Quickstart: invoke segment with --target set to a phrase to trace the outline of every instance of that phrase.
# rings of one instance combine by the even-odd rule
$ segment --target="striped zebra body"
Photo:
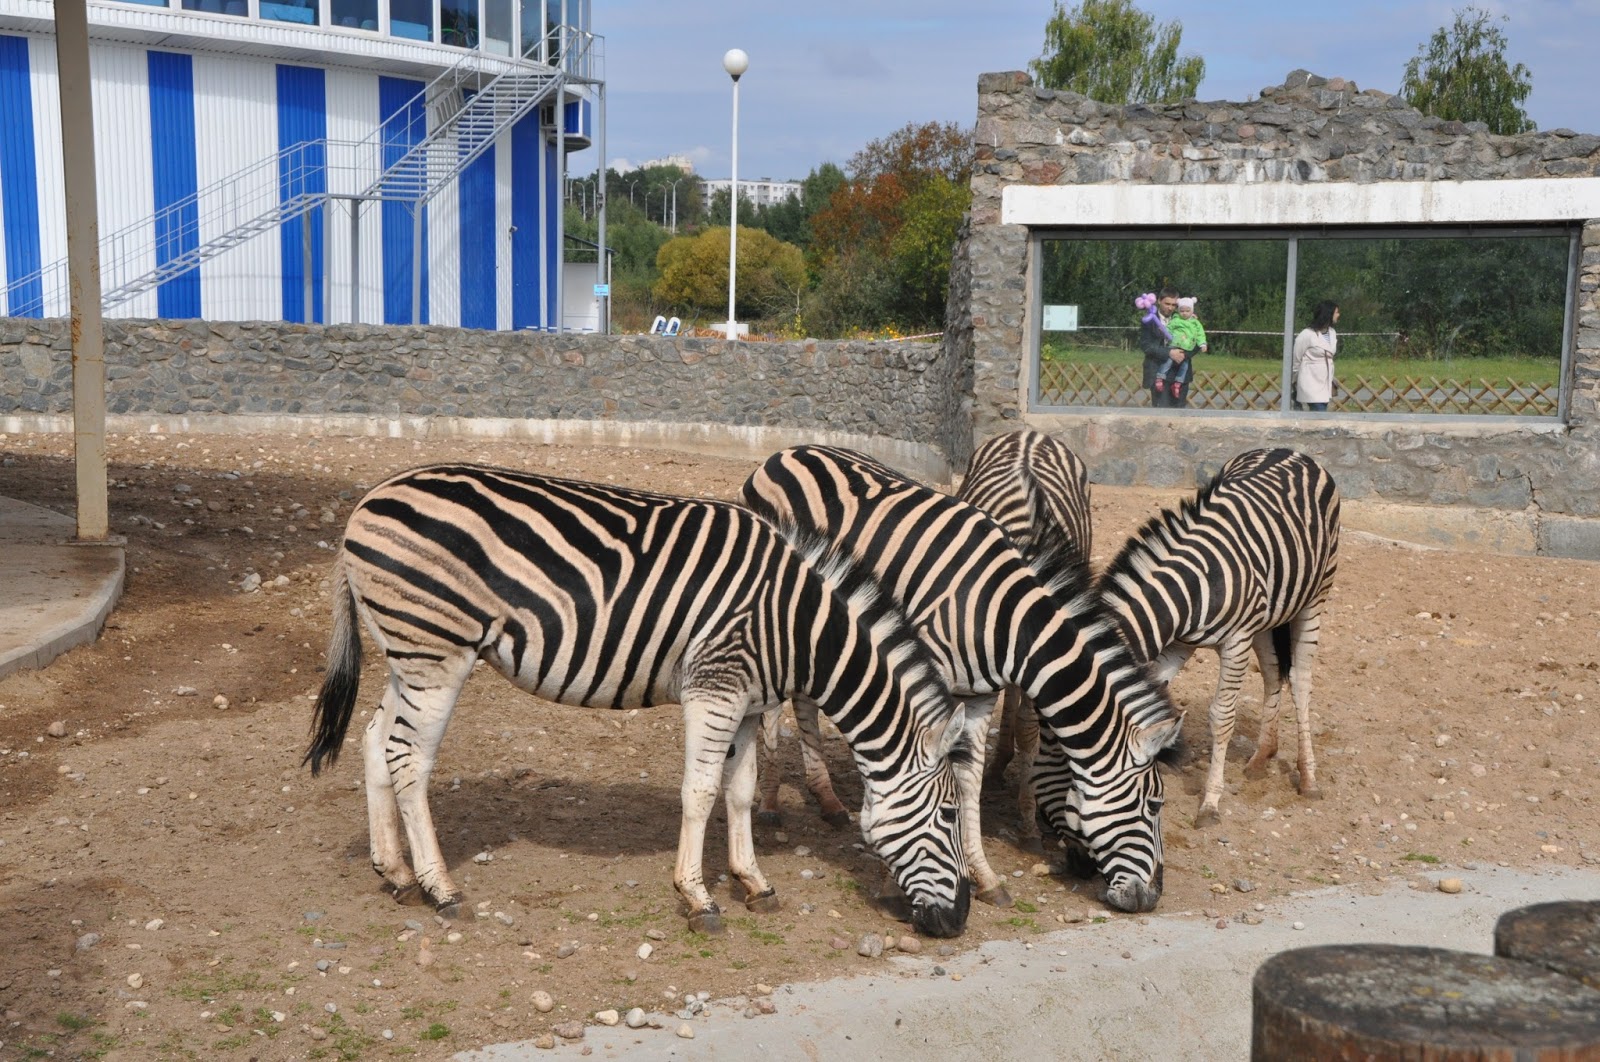
[[[1233,458],[1195,498],[1152,519],[1127,543],[1099,580],[1098,588],[1137,655],[1156,663],[1157,677],[1171,678],[1197,646],[1214,648],[1220,657],[1220,676],[1209,714],[1213,742],[1210,768],[1196,826],[1217,821],[1227,746],[1234,728],[1236,704],[1252,647],[1258,660],[1264,687],[1260,738],[1245,773],[1253,778],[1266,772],[1277,750],[1277,726],[1283,681],[1290,681],[1297,716],[1299,788],[1303,796],[1318,797],[1308,709],[1322,617],[1336,574],[1340,502],[1334,480],[1312,459],[1291,449],[1254,450]]]
[[[1026,559],[1037,567],[1049,547],[1065,539],[1065,559],[1087,575],[1092,548],[1089,476],[1085,465],[1072,450],[1045,433],[1030,428],[993,437],[975,449],[956,497],[988,514],[1002,529]],[[1039,754],[1040,736],[1037,714],[1019,689],[1008,687],[999,697],[1000,731],[986,763],[986,779],[998,781],[1013,757],[1019,761],[1018,784],[1019,844],[1031,849],[1043,850],[1038,829],[1034,766]]]
[[[352,512],[337,570],[334,632],[308,760],[314,773],[337,757],[355,700],[360,660],[358,616],[385,657],[389,683],[365,737],[365,763],[373,864],[400,896],[420,888],[440,907],[460,903],[437,844],[427,801],[428,776],[460,690],[480,657],[528,692],[565,705],[617,709],[679,702],[685,715],[684,811],[674,883],[698,931],[720,930],[720,910],[703,883],[701,856],[706,827],[720,784],[726,787],[730,874],[752,910],[776,909],[775,894],[755,862],[750,816],[755,783],[754,735],[760,714],[799,694],[818,703],[845,735],[864,777],[863,834],[911,898],[917,928],[934,935],[956,935],[964,926],[969,892],[953,763],[970,755],[967,721],[904,618],[849,559],[820,542],[794,544],[745,510],[726,503],[692,500],[479,466],[441,465],[402,473],[371,491]],[[403,826],[416,870],[407,867],[400,843]]]
[[[871,569],[885,590],[901,605],[960,697],[986,698],[1013,684],[1033,698],[1043,729],[1068,760],[1076,785],[1040,803],[1052,826],[1084,843],[1107,880],[1106,900],[1122,910],[1151,910],[1160,897],[1163,860],[1159,815],[1164,793],[1154,759],[1176,736],[1181,722],[1164,692],[1130,656],[1086,587],[1064,607],[990,518],[966,503],[916,483],[861,454],[829,447],[802,446],[770,456],[744,486],[744,500],[759,512],[829,536]],[[1004,893],[983,855],[977,817],[982,761],[960,765],[968,860],[982,900]]]

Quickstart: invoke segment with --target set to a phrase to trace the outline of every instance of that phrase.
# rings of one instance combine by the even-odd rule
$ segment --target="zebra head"
[[[1118,910],[1137,913],[1154,910],[1163,891],[1164,865],[1161,814],[1164,803],[1164,784],[1157,756],[1176,741],[1183,721],[1180,714],[1151,724],[1131,728],[1123,768],[1098,778],[1088,776],[1073,766],[1059,774],[1063,781],[1070,770],[1071,782],[1052,795],[1042,782],[1039,797],[1049,819],[1071,840],[1086,848],[1106,883],[1101,899]],[[1058,748],[1042,752],[1041,774],[1049,775],[1051,759],[1067,766],[1065,755]],[[1052,813],[1050,796],[1055,796],[1061,805]]]
[[[965,856],[959,786],[953,765],[973,757],[966,722],[959,710],[940,733],[928,733],[914,754],[922,764],[901,774],[891,786],[869,778],[859,819],[865,841],[884,859],[896,884],[910,901],[913,927],[931,937],[956,937],[963,932],[969,912],[972,889]]]

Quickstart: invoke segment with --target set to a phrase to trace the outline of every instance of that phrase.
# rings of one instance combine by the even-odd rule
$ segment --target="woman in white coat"
[[[1334,362],[1337,351],[1337,335],[1334,326],[1341,314],[1337,303],[1331,300],[1322,300],[1315,308],[1311,325],[1299,333],[1294,343],[1292,371],[1295,382],[1295,398],[1302,408],[1312,411],[1325,412],[1331,399],[1334,385]]]

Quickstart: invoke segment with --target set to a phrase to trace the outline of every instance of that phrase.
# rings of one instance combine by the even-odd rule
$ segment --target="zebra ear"
[[[1180,740],[1183,714],[1180,713],[1172,717],[1147,726],[1136,726],[1130,736],[1130,746],[1135,762],[1142,765],[1150,762],[1157,758],[1162,751],[1176,744]]]

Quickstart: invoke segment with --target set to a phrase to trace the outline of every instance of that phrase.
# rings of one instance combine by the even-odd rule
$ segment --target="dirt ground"
[[[786,826],[757,828],[758,851],[785,904],[777,915],[735,913],[725,938],[689,934],[671,888],[681,769],[681,718],[674,708],[609,714],[534,701],[490,673],[470,682],[442,748],[431,799],[446,857],[469,897],[461,918],[446,925],[425,908],[396,906],[369,868],[358,743],[316,781],[300,766],[329,627],[325,582],[344,521],[366,486],[405,466],[462,458],[704,496],[732,497],[754,464],[673,453],[468,441],[139,435],[110,440],[112,525],[128,539],[128,588],[99,643],[0,682],[0,1058],[440,1058],[487,1042],[532,1037],[605,1009],[675,1011],[688,991],[721,997],[883,966],[855,949],[865,932],[906,934],[863,901],[877,873],[855,830],[825,827],[799,791],[785,788]],[[1600,703],[1594,564],[1431,551],[1347,533],[1313,698],[1324,801],[1302,802],[1288,780],[1294,741],[1287,735],[1273,777],[1244,781],[1260,690],[1248,684],[1218,827],[1192,829],[1209,741],[1206,717],[1215,656],[1199,657],[1174,683],[1196,759],[1169,779],[1166,892],[1159,911],[1233,920],[1284,894],[1330,884],[1361,890],[1407,878],[1422,888],[1470,863],[1535,869],[1600,862],[1600,736],[1586,712]],[[957,949],[1127,916],[1103,908],[1080,883],[1037,874],[1038,857],[1013,845],[1013,804],[997,791],[985,804],[987,851],[1020,903],[1006,911],[977,905]],[[66,512],[73,502],[70,436],[0,436],[0,493]],[[1094,528],[1099,561],[1173,493],[1097,488]],[[829,750],[842,798],[858,805],[860,789],[842,744]],[[590,1043],[674,1034],[668,1029],[590,1029]],[[706,842],[707,871],[726,865],[720,810]],[[369,652],[362,703],[374,703],[381,684]],[[798,779],[798,750],[788,743],[786,782]],[[921,941],[930,968],[945,944]]]

